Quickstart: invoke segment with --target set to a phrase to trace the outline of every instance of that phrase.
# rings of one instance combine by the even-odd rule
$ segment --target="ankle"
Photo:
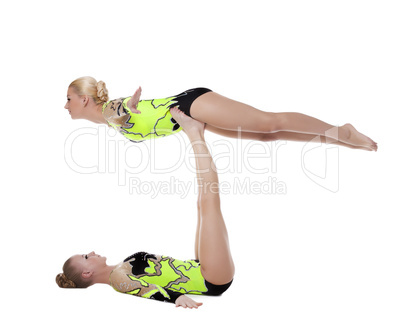
[[[192,141],[205,141],[203,132],[195,129],[191,130],[186,132],[187,135],[191,142]]]

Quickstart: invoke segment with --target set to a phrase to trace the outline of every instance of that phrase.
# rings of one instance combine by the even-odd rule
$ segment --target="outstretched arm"
[[[139,87],[128,102],[127,103],[128,108],[134,113],[138,114],[142,113],[137,109],[138,102],[139,103],[142,90],[141,87]]]

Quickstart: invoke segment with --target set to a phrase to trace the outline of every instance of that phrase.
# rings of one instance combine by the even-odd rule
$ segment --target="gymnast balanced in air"
[[[85,119],[100,124],[106,124],[112,127],[131,141],[140,142],[148,139],[170,135],[180,131],[181,127],[169,112],[170,108],[177,107],[188,116],[206,124],[205,129],[227,137],[267,141],[284,140],[308,142],[318,140],[323,143],[331,143],[352,148],[373,151],[377,151],[377,145],[372,139],[357,131],[350,123],[342,126],[334,126],[304,114],[292,112],[283,112],[277,113],[262,111],[243,103],[225,97],[206,88],[197,88],[188,90],[180,94],[165,98],[146,100],[140,100],[141,88],[137,89],[133,96],[113,100],[109,100],[108,91],[103,81],[97,81],[91,77],[82,77],[73,81],[68,87],[66,108],[69,112],[72,119]]]
[[[143,252],[133,254],[117,265],[111,266],[106,263],[106,258],[94,253],[74,255],[67,260],[63,267],[63,273],[57,275],[56,282],[61,288],[85,288],[95,284],[109,284],[116,290],[122,293],[168,302],[175,303],[176,307],[197,308],[202,305],[184,294],[209,295],[213,296],[220,295],[228,289],[232,282],[235,270],[234,263],[231,255],[227,231],[220,207],[219,183],[215,165],[206,145],[204,137],[205,124],[195,120],[187,116],[176,107],[169,110],[171,115],[188,136],[194,151],[196,164],[198,188],[197,215],[197,223],[195,245],[195,259],[184,261],[165,256]],[[180,242],[180,239],[175,238],[175,242]]]

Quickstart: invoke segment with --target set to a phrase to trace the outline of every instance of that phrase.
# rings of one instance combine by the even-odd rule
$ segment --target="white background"
[[[1,85],[2,111],[1,138],[1,254],[2,314],[12,317],[35,315],[64,317],[153,315],[167,317],[253,315],[262,314],[266,317],[401,317],[401,241],[400,166],[401,46],[402,14],[397,1],[108,1],[37,1],[5,2],[1,3]],[[272,157],[253,159],[253,167],[270,168],[265,174],[253,172],[242,158],[230,170],[230,159],[246,151],[247,144],[227,139],[233,146],[233,153],[224,156],[221,137],[207,133],[206,137],[214,155],[219,155],[220,181],[230,184],[237,180],[263,183],[271,177],[286,185],[286,193],[222,193],[222,207],[227,224],[237,271],[232,287],[221,297],[195,297],[205,304],[196,311],[177,309],[172,305],[119,294],[106,285],[92,287],[87,290],[61,290],[54,281],[65,260],[73,254],[93,251],[108,256],[109,264],[115,264],[136,251],[143,250],[184,259],[192,258],[196,211],[194,190],[182,199],[174,190],[171,194],[130,193],[128,184],[121,185],[112,159],[99,155],[97,136],[87,135],[76,139],[71,152],[77,162],[87,167],[106,159],[107,169],[93,174],[77,173],[65,161],[65,145],[70,135],[80,129],[98,129],[96,125],[83,121],[72,121],[64,108],[68,83],[85,74],[106,82],[111,99],[131,95],[140,84],[143,89],[143,99],[170,96],[189,88],[203,86],[266,111],[297,111],[317,117],[334,125],[349,122],[379,143],[378,153],[322,145],[304,156],[305,144],[289,142],[277,149],[275,164]],[[167,168],[184,148],[172,137],[158,140],[150,153],[150,142],[126,150],[123,137],[107,135],[111,151],[123,145],[124,163],[130,167],[155,158],[155,169]],[[141,173],[128,175],[146,182],[194,181],[194,174],[185,160],[175,171],[157,174],[147,164]],[[261,153],[276,146],[270,143],[252,148],[250,152]]]

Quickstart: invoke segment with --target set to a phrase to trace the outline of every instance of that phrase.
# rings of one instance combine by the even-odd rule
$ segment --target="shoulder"
[[[112,112],[117,112],[122,114],[127,113],[129,112],[129,108],[127,106],[127,102],[132,98],[130,97],[126,97],[124,98],[119,98],[108,101],[107,102],[103,104],[103,112],[107,111]]]
[[[127,103],[127,101],[131,98],[117,98],[119,99],[114,99],[109,101],[105,103],[103,107],[104,109],[107,108],[114,110],[115,110]]]
[[[126,267],[127,267],[125,263],[123,262],[121,262],[114,268],[110,274],[110,279],[118,277],[125,274],[129,274]]]
[[[130,118],[131,113],[127,105],[127,100],[130,98],[120,98],[113,100],[109,101],[102,106],[102,112],[103,116],[109,124],[124,126],[124,128],[129,128],[132,126],[126,124]]]
[[[132,267],[129,262],[121,262],[114,268],[110,275],[110,278],[119,278],[124,277],[128,275],[132,275]]]
[[[131,267],[129,264],[125,262],[120,262],[110,274],[109,279],[110,284],[115,290],[119,291],[124,292],[127,286],[127,282],[130,281],[129,276],[130,274],[131,276]]]

